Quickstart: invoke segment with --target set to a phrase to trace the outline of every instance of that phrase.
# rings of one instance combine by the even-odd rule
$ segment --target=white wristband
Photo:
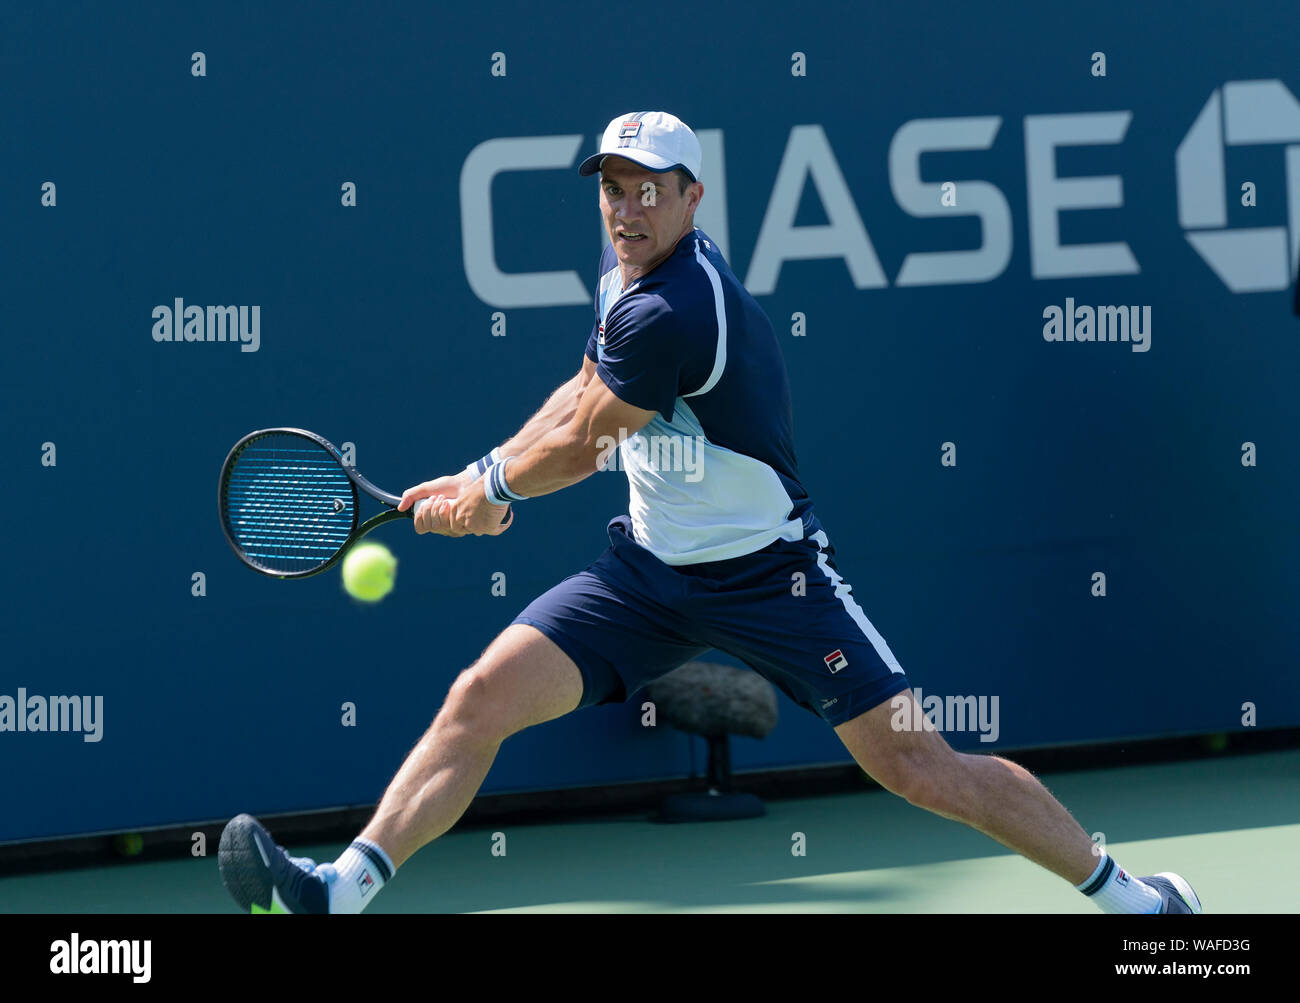
[[[513,457],[507,457],[503,460],[491,466],[485,475],[485,496],[490,503],[496,505],[507,505],[513,502],[527,500],[526,497],[510,489],[505,478],[505,472],[506,468]]]
[[[502,460],[499,447],[496,447],[486,456],[468,465],[464,471],[470,475],[472,481],[476,481],[485,474],[488,468]]]

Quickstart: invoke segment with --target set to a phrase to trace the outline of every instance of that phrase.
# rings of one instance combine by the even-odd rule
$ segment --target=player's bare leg
[[[387,789],[374,816],[361,835],[382,847],[398,867],[421,847],[449,830],[464,813],[484,780],[503,741],[516,732],[574,711],[582,695],[582,677],[576,665],[555,643],[533,627],[515,623],[502,632],[477,661],[457,678],[431,726],[412,750]]]
[[[910,716],[902,717],[897,696],[837,727],[836,732],[861,767],[885,788],[934,813],[967,824],[1070,882],[1105,912],[1201,912],[1201,905],[1192,887],[1179,875],[1168,871],[1142,879],[1127,874],[1095,846],[1081,826],[1035,777],[1022,767],[1002,757],[957,753],[937,730],[895,730],[893,720],[925,721],[924,712],[909,688],[899,696],[911,701]]]
[[[834,729],[863,770],[887,789],[918,806],[945,817],[965,823],[1076,885],[1088,879],[1098,864],[1092,840],[1072,816],[1026,769],[998,756],[961,754],[952,749],[937,730],[895,730],[891,723],[899,706],[894,698]],[[924,713],[909,689],[900,694],[913,702],[911,721],[924,720]]]
[[[292,857],[252,815],[240,814],[224,828],[218,855],[223,882],[242,910],[255,912],[325,913],[362,911],[398,867],[427,842],[446,832],[461,817],[484,780],[502,742],[513,733],[576,709],[583,691],[582,677],[574,662],[536,628],[514,624],[500,634],[477,661],[457,678],[436,718],[398,770],[368,827],[334,863],[317,865],[312,859]]]

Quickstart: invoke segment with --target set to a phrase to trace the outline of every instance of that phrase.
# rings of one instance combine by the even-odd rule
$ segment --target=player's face
[[[693,223],[693,216],[703,186],[697,183],[688,186],[684,194],[679,189],[679,177],[675,172],[655,173],[623,158],[610,156],[602,162],[600,204],[609,239],[626,274],[640,275],[650,270],[666,258]]]

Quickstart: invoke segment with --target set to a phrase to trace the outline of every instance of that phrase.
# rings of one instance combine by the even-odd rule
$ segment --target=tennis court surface
[[[658,826],[639,814],[570,822],[456,829],[416,854],[368,909],[369,913],[555,912],[572,913],[833,912],[927,913],[1097,913],[1097,909],[1064,882],[963,825],[929,814],[882,790],[767,802],[767,817],[744,821]],[[1090,832],[1104,831],[1107,849],[1128,870],[1139,875],[1175,869],[1189,878],[1209,913],[1295,913],[1300,876],[1300,749],[1120,768],[1041,774],[1040,778]],[[146,858],[100,868],[20,875],[0,879],[0,913],[216,913],[237,911],[220,883],[215,857],[151,861]],[[343,843],[289,845],[290,853],[332,861]],[[798,833],[804,836],[805,856],[793,855]]]

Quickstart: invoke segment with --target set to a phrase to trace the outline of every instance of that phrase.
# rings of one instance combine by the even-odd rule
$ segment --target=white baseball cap
[[[690,128],[678,118],[666,112],[651,111],[630,113],[614,118],[604,131],[599,152],[587,158],[580,164],[579,172],[583,177],[595,174],[606,156],[613,155],[627,158],[654,172],[665,172],[682,168],[697,182],[699,178],[702,155],[700,143]]]

